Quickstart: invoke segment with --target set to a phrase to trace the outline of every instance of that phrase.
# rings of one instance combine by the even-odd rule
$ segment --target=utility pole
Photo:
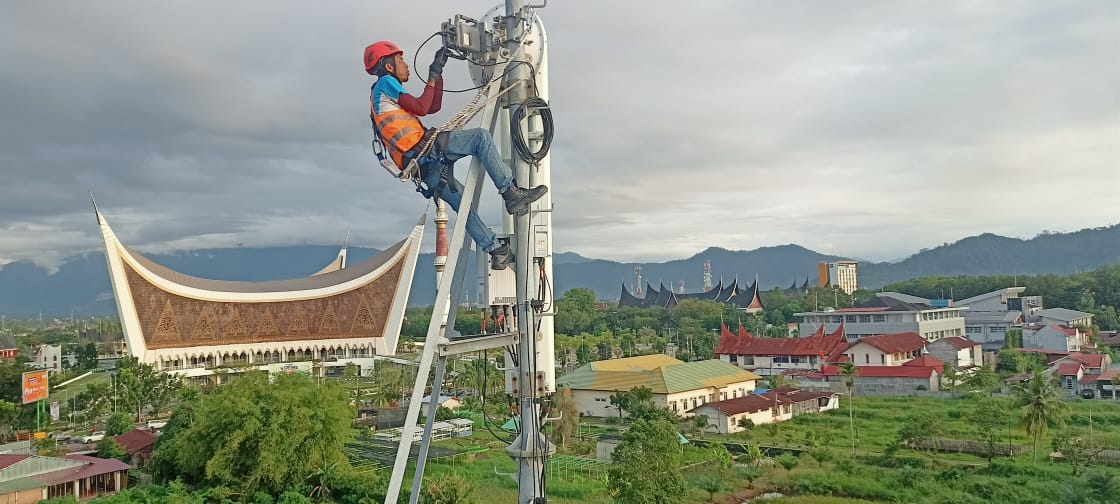
[[[553,300],[537,299],[538,305],[533,307],[533,301],[541,290],[542,275],[551,279],[551,213],[534,211],[514,218],[514,234],[516,242],[516,279],[517,319],[519,336],[516,378],[512,383],[520,403],[520,435],[506,448],[506,453],[518,463],[519,504],[546,503],[545,472],[548,457],[556,450],[543,434],[541,408],[544,395],[554,388],[554,375],[552,317],[541,317],[538,311],[546,301],[551,310]],[[530,61],[530,65],[511,63],[502,88],[513,86],[505,99],[505,108],[510,115],[511,141],[515,137],[513,129],[522,127],[521,123],[512,121],[514,112],[532,96],[544,94],[547,90],[530,88],[538,85],[530,69],[541,67],[544,61]],[[506,0],[505,27],[506,34],[505,47],[512,57],[528,58],[528,53],[520,51],[526,29],[536,21],[532,10],[526,9],[521,0]],[[525,187],[551,184],[547,157],[533,166],[516,148],[510,148],[511,167],[517,181]],[[534,151],[540,147],[544,127],[539,117],[526,112],[525,140]],[[551,196],[547,195],[533,205],[539,208],[551,209]]]

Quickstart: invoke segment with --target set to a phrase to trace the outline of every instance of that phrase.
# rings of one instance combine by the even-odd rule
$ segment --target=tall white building
[[[854,261],[839,261],[835,262],[820,262],[818,266],[818,273],[820,281],[820,286],[830,285],[839,289],[847,294],[850,294],[858,289],[858,277],[857,272],[858,266],[858,262]]]

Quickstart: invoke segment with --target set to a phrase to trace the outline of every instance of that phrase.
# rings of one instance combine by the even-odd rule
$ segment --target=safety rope
[[[493,74],[490,79],[479,91],[468,105],[441,127],[435,130],[427,139],[415,156],[413,156],[408,165],[402,172],[400,178],[402,180],[408,180],[418,173],[419,169],[418,160],[426,156],[435,142],[438,135],[447,131],[460,129],[487,105],[507,92],[521,82],[516,82],[499,91],[495,96],[482,103],[478,103],[489,91],[493,83],[499,81],[504,75],[507,65],[512,61],[512,58],[501,62],[494,66]]]

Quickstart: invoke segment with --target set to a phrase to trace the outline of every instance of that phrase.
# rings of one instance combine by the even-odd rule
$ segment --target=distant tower
[[[705,292],[709,291],[713,288],[712,279],[711,265],[710,260],[706,260],[704,264],[703,277],[703,287]]]
[[[636,297],[640,299],[644,298],[644,294],[642,284],[641,266],[635,266],[636,284],[635,290],[636,294]]]
[[[448,220],[445,204],[442,199],[438,199],[437,202],[434,220],[436,227],[436,249],[435,253],[434,266],[436,274],[436,287],[438,290],[446,264],[449,249],[446,229]]]
[[[679,282],[678,293],[682,293],[681,294],[685,293],[685,282],[682,278]]]

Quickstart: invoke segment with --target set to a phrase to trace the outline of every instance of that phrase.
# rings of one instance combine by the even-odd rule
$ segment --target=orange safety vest
[[[370,114],[375,130],[380,136],[381,141],[393,160],[402,170],[406,168],[405,154],[417,145],[422,140],[424,133],[424,128],[418,119],[410,113],[402,109],[393,110],[380,114],[375,114],[372,95],[371,102]]]

